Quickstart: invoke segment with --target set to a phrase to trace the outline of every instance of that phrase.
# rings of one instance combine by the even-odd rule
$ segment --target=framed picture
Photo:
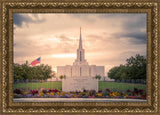
[[[159,110],[158,83],[159,51],[158,47],[159,43],[158,34],[158,15],[159,11],[158,2],[145,2],[141,1],[137,2],[133,1],[123,2],[99,1],[51,1],[43,1],[20,1],[16,2],[8,1],[1,1],[2,8],[1,23],[2,34],[1,39],[1,76],[1,103],[2,113],[37,113],[43,114],[64,113],[126,113],[135,113],[139,114],[148,112],[154,114],[158,114]]]

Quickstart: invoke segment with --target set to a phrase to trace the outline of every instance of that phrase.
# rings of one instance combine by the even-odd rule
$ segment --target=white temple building
[[[85,50],[83,49],[82,40],[81,31],[81,27],[80,29],[80,35],[79,42],[79,46],[77,50],[77,59],[76,59],[74,63],[73,61],[73,65],[59,66],[57,66],[57,76],[59,79],[59,76],[64,75],[67,77],[95,77],[96,75],[100,75],[102,79],[104,76],[104,70],[105,72],[104,66],[89,65],[86,59],[85,58]]]

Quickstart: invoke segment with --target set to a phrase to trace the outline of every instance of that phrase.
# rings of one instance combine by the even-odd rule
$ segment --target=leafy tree
[[[63,79],[63,75],[61,75],[58,77],[62,80]]]
[[[120,76],[116,75],[118,73],[119,69],[119,67],[113,67],[113,68],[109,70],[108,75],[109,78],[114,79],[120,79]]]
[[[127,62],[126,65],[128,66],[132,66],[141,67],[145,65],[146,63],[146,58],[143,56],[141,56],[138,54],[137,53],[135,57],[131,56],[130,58],[125,61]]]
[[[101,76],[100,75],[96,75],[95,78],[96,79],[100,80],[101,78]]]
[[[133,56],[126,60],[127,61],[126,66],[127,66],[129,71],[128,72],[130,78],[135,79],[146,79],[146,58],[144,56],[140,56],[138,53],[134,58]]]
[[[118,80],[125,79],[146,79],[146,58],[144,56],[140,56],[138,53],[134,58],[133,56],[127,59],[126,62],[128,62],[124,65],[122,65],[115,67],[113,67],[113,68],[109,70],[108,75],[108,77],[112,79],[117,79],[115,80],[120,79]]]
[[[28,80],[26,79],[31,80],[37,80],[35,79],[41,80],[45,80],[47,79],[55,76],[55,71],[54,73],[51,69],[51,66],[46,65],[42,64],[38,66],[32,66],[34,67],[29,66],[26,64],[21,64],[23,65],[18,64],[14,64],[14,80],[18,80],[16,79],[23,80]]]
[[[66,75],[60,75],[59,77],[61,80],[66,78]]]
[[[125,70],[126,72],[126,68],[125,65],[120,65],[118,68],[118,70],[115,74],[115,78],[118,79],[122,80],[120,79],[122,79],[126,77]],[[123,78],[122,78],[122,77],[123,77]]]
[[[22,80],[23,79],[22,74],[21,70],[22,72],[22,66],[21,68],[19,64],[14,64],[14,79],[18,80],[16,79]]]
[[[15,79],[24,80],[28,79],[29,75],[29,69],[26,64],[18,65],[20,64],[14,64],[14,79],[17,80]]]

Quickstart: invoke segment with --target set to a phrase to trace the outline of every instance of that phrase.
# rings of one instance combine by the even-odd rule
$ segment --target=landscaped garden
[[[35,66],[31,67],[26,64],[14,64],[14,83],[13,87],[14,89],[13,94],[14,92],[14,98],[123,98],[142,99],[146,99],[146,58],[142,56],[138,55],[134,56],[136,57],[132,57],[126,60],[127,61],[127,65],[121,65],[113,68],[109,70],[108,75],[108,77],[115,80],[121,82],[113,82],[99,81],[98,86],[99,84],[99,88],[97,93],[95,90],[90,90],[84,89],[83,91],[67,92],[63,92],[62,89],[62,82],[60,81],[48,82],[43,82],[50,78],[55,77],[55,72],[52,71],[50,66],[46,65],[43,64],[39,66]],[[61,79],[64,76],[60,76]],[[129,82],[127,83],[122,83],[124,82]],[[95,78],[97,77],[99,76],[95,76]],[[99,78],[101,77],[100,75]]]
[[[111,82],[107,82],[99,81],[99,90],[103,90],[105,88],[112,89],[110,90],[116,89],[120,91],[126,90],[130,89],[128,90],[133,90],[135,88],[146,90],[146,85],[144,84],[126,83]],[[62,90],[62,82],[60,81],[55,81],[53,82],[46,82],[30,83],[20,83],[14,84],[14,89],[19,89],[23,88],[30,87],[30,89],[39,89],[37,88],[42,87],[46,89],[48,88],[53,89]]]
[[[122,98],[141,99],[146,99],[146,85],[139,84],[125,83],[107,82],[99,82],[99,91],[97,92],[94,90],[87,90],[72,92],[64,92],[61,90],[62,86],[62,83],[60,82],[45,82],[41,83],[22,83],[14,84],[14,98]]]

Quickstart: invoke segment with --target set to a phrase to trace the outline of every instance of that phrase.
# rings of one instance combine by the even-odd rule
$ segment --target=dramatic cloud
[[[23,15],[15,13],[13,16],[14,22],[14,24],[20,27],[22,26],[23,22],[26,23],[32,23],[30,22],[35,23],[39,23],[44,21],[44,19],[39,19],[38,15],[36,14],[27,15],[29,14],[25,15]]]
[[[146,41],[147,37],[146,30],[146,14],[138,13],[140,14],[77,14],[32,14],[24,13],[22,14],[14,14],[14,62],[22,64],[27,60],[30,62],[37,58],[41,56],[42,60],[41,64],[42,63],[46,64],[51,65],[53,69],[56,69],[56,66],[63,65],[71,65],[75,61],[76,57],[76,52],[78,47],[79,37],[80,32],[78,28],[82,27],[82,33],[83,47],[86,53],[85,57],[89,64],[101,65],[105,66],[106,73],[113,67],[121,64],[125,64],[126,59],[137,54],[146,56]]]

